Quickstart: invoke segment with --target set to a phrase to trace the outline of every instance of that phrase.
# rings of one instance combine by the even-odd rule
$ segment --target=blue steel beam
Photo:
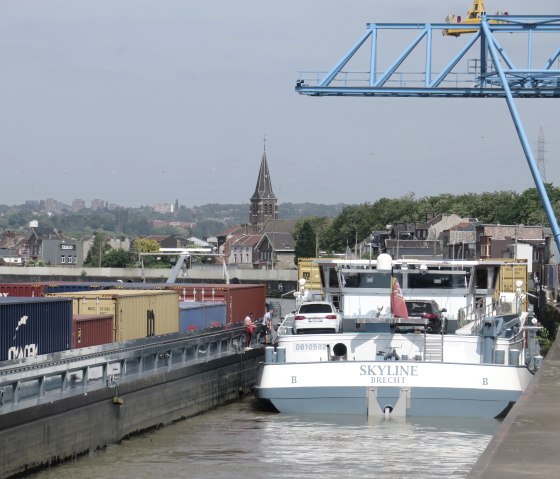
[[[441,23],[427,24],[368,23],[366,32],[359,40],[326,76],[319,81],[303,77],[298,78],[296,89],[299,94],[319,96],[326,95],[338,95],[391,96],[401,93],[405,96],[439,96],[432,89],[441,87],[448,88],[447,82],[455,84],[457,89],[448,89],[449,96],[498,97],[504,98],[505,94],[499,78],[492,72],[486,72],[487,35],[491,35],[497,51],[507,66],[507,79],[517,88],[510,88],[513,97],[560,97],[560,70],[551,68],[560,55],[560,48],[556,49],[540,69],[531,69],[533,32],[560,34],[560,17],[552,16],[487,16],[488,33],[483,32],[479,24],[455,24]],[[434,31],[443,32],[448,29],[476,31],[472,38],[467,42],[447,66],[438,73],[432,70],[433,44],[432,39]],[[377,33],[388,30],[420,30],[419,34],[384,71],[377,71],[378,51],[381,48]],[[527,66],[523,69],[518,69],[492,33],[528,33]],[[367,79],[358,80],[355,76],[356,72],[342,70],[372,36],[370,59]],[[416,50],[425,38],[426,47],[424,53],[424,71],[420,77],[412,78],[409,73],[399,71],[412,52]],[[473,47],[478,41],[482,47],[476,56],[481,67],[480,74],[454,71],[468,52],[475,51]],[[496,89],[498,93],[481,90],[482,88]],[[349,84],[354,88],[347,90]]]
[[[313,96],[414,97],[442,97],[505,98],[538,193],[553,234],[556,245],[560,251],[560,229],[515,104],[514,98],[560,98],[560,70],[551,68],[560,56],[560,46],[551,54],[541,68],[532,68],[534,33],[560,33],[560,16],[491,16],[483,15],[480,24],[395,24],[376,23],[367,25],[367,32],[323,79],[314,85],[301,75],[297,80],[296,93]],[[446,29],[476,31],[474,35],[439,73],[433,72],[432,67],[433,46],[432,37],[435,29],[444,33]],[[377,72],[377,53],[379,46],[378,33],[384,30],[422,30],[384,72]],[[517,68],[495,36],[499,33],[525,33],[528,39],[526,68]],[[370,36],[372,36],[369,71],[351,72],[342,71]],[[424,72],[399,72],[399,68],[426,37]],[[473,73],[458,73],[453,71],[478,41],[480,45],[478,60],[480,71]],[[487,70],[486,54],[491,57],[493,70]]]
[[[487,38],[492,39],[488,43],[488,48],[496,69],[501,79],[507,103],[509,109],[523,149],[538,193],[546,215],[551,227],[555,242],[560,251],[560,232],[556,218],[534,157],[522,123],[519,115],[504,71],[499,61],[498,54],[495,43],[493,41],[493,36],[489,28],[487,19],[483,16],[481,20],[481,25]]]

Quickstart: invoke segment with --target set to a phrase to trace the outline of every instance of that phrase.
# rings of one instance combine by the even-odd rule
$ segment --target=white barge
[[[345,333],[291,335],[287,326],[282,327],[276,348],[268,347],[257,379],[256,398],[270,402],[281,413],[358,414],[363,415],[496,417],[504,414],[525,390],[542,361],[537,338],[538,322],[532,315],[521,311],[522,297],[513,298],[511,308],[520,308],[508,314],[495,314],[481,317],[469,324],[469,334],[432,334],[423,319],[397,317],[389,311],[391,290],[386,279],[392,270],[390,258],[367,272],[377,290],[367,292],[365,314],[345,314]],[[342,283],[340,302],[345,305],[344,288]],[[355,298],[355,288],[350,291]]]

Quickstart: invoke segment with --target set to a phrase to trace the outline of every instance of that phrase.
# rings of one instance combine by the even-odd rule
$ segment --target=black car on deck
[[[443,313],[445,313],[447,309],[440,309],[439,306],[435,300],[405,300],[409,318],[418,318],[427,319],[428,321],[426,328],[428,333],[445,334],[447,331],[447,321]]]

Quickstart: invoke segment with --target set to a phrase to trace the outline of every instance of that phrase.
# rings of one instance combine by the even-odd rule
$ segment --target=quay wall
[[[9,282],[11,278],[20,278],[18,282],[31,281],[43,281],[47,278],[58,278],[62,281],[69,279],[87,281],[94,278],[115,279],[141,281],[143,277],[148,281],[165,281],[171,273],[172,269],[147,268],[143,270],[139,268],[97,268],[66,266],[25,267],[5,266],[0,266],[0,276],[4,282]],[[272,270],[229,267],[228,274],[230,279],[236,278],[242,282],[251,281],[290,281],[297,282],[297,270]],[[188,269],[187,276],[179,275],[176,281],[187,282],[192,280],[225,282],[222,266],[216,267],[210,266],[208,267],[195,267]]]
[[[88,393],[38,405],[4,414],[0,418],[0,478],[9,478],[59,463],[102,448],[136,434],[196,415],[232,401],[251,391],[256,381],[258,365],[262,358],[262,349],[253,349],[240,354],[231,355],[148,376],[134,381],[124,382],[117,389],[107,388],[92,391]],[[115,404],[113,399],[116,395],[123,404]]]
[[[509,479],[519,477],[550,478],[558,477],[560,469],[560,454],[558,454],[558,445],[560,437],[560,373],[560,335],[557,336],[542,365],[526,390],[515,404],[481,456],[468,475],[468,479]]]

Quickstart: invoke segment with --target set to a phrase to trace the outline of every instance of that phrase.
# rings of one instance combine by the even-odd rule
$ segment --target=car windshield
[[[299,312],[300,313],[331,313],[332,309],[330,305],[328,304],[305,304],[300,307]]]
[[[430,303],[422,302],[406,302],[407,310],[409,315],[422,314],[428,312],[432,312],[434,308],[432,306]]]

